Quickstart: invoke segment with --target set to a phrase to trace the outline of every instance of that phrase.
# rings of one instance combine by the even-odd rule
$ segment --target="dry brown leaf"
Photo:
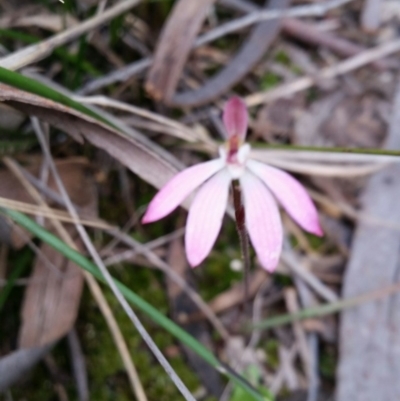
[[[237,283],[225,291],[213,298],[208,304],[211,310],[215,313],[220,313],[237,306],[243,303],[244,290],[243,282]],[[248,292],[249,298],[253,298],[261,286],[271,279],[263,269],[258,269],[250,275]],[[203,314],[199,312],[195,312],[185,318],[184,320],[190,322],[201,320],[205,318]]]
[[[0,170],[0,183],[1,181],[0,190],[0,196],[6,198],[16,200],[23,202],[32,202],[32,199],[28,193],[20,183],[16,180],[14,175],[10,171],[6,170]],[[33,174],[37,173],[38,169],[38,164],[34,169],[30,169],[30,172]]]
[[[177,173],[182,166],[174,157],[138,133],[135,138],[126,135],[97,120],[63,105],[50,100],[0,83],[0,101],[24,112],[38,117],[46,121],[70,135],[79,142],[86,140],[95,146],[102,149],[123,164],[140,177],[159,189],[167,180]]]
[[[268,142],[273,142],[277,140],[290,139],[295,116],[298,111],[303,108],[304,96],[300,95],[289,99],[279,99],[272,103],[261,108],[257,115],[257,117],[253,128],[256,135]]]
[[[280,20],[263,21],[254,26],[249,37],[239,49],[236,54],[224,68],[209,79],[197,89],[174,94],[191,46],[205,16],[207,9],[214,2],[210,0],[204,0],[200,2],[196,0],[181,0],[176,6],[168,21],[165,29],[162,34],[146,84],[146,89],[155,99],[160,100],[171,106],[199,106],[214,100],[238,83],[248,74],[261,59],[280,29]],[[284,10],[289,4],[290,0],[268,0],[264,3],[267,8]]]
[[[236,284],[229,289],[223,292],[217,296],[212,300],[208,303],[210,307],[216,314],[243,303],[244,291],[243,283],[238,283],[240,284]],[[253,297],[257,292],[262,284],[267,280],[271,280],[263,269],[258,269],[250,275],[249,280],[249,290],[248,288],[249,297]]]
[[[95,189],[93,181],[87,173],[87,171],[90,171],[90,166],[87,160],[83,158],[70,158],[63,160],[55,160],[58,172],[61,178],[71,200],[74,204],[81,208],[82,211],[86,211],[89,215],[96,216],[97,204],[95,193]],[[59,193],[59,191],[53,176],[49,177],[48,187],[55,192]]]
[[[89,164],[82,158],[67,159],[69,160],[55,161],[61,178],[72,201],[78,206],[84,206],[89,204],[93,196],[91,187],[87,185],[86,179],[84,171]],[[31,204],[34,201],[22,185],[9,170],[2,170],[0,173],[0,197],[6,198],[12,200]],[[27,241],[31,238],[30,234],[24,230],[24,235],[21,235],[21,227],[3,232],[8,235],[1,237],[2,241],[11,244],[14,248],[19,249],[26,245]],[[27,171],[36,177],[38,176],[41,160],[36,157],[25,158],[25,162]],[[49,189],[58,192],[54,179],[50,177],[48,185]],[[4,221],[1,216],[0,221]]]
[[[177,2],[162,32],[160,41],[157,47],[152,65],[147,78],[146,89],[152,97],[158,100],[165,99],[170,99],[174,95],[181,73],[194,40],[205,18],[210,6],[216,0],[182,0]]]
[[[90,188],[86,187],[87,183],[86,178],[83,170],[88,167],[87,161],[82,158],[71,158],[71,159],[55,161],[57,168],[69,195],[74,203],[80,206],[86,205],[90,202],[92,195]],[[9,170],[0,170],[0,196],[5,198],[22,202],[31,203],[33,200],[29,194],[22,185]],[[35,157],[31,158],[25,158],[25,165],[28,172],[37,177],[40,169],[41,160]],[[53,191],[58,192],[54,179],[50,176],[48,187]]]
[[[48,344],[61,338],[71,329],[76,319],[83,286],[83,276],[79,267],[67,260],[57,251],[48,245],[44,243],[41,247],[41,252],[45,259],[38,255],[36,259],[30,283],[26,289],[22,311],[22,324],[19,336],[19,348],[32,348]]]
[[[31,197],[19,182],[15,178],[11,172],[7,170],[2,170],[0,173],[0,197],[2,197],[23,202],[32,202]],[[14,248],[19,249],[26,245],[27,241],[32,237],[28,232],[24,231],[24,235],[20,235],[22,229],[18,228],[18,230],[9,228],[11,229],[3,232],[4,236],[1,238],[3,243],[11,244]],[[29,171],[36,175],[38,171],[38,165],[37,165]],[[4,227],[9,227],[4,218],[0,216],[0,219],[3,223]]]
[[[333,110],[325,121],[321,126],[321,135],[328,139],[327,141],[339,147],[367,147],[377,148],[381,146],[385,136],[386,126],[380,115],[379,110],[380,99],[377,96],[368,94],[361,97],[349,97],[340,102]]]
[[[45,345],[60,339],[73,327],[78,311],[83,285],[83,275],[81,269],[47,244],[41,244],[41,254],[37,255],[29,284],[26,290],[22,310],[22,323],[19,336],[19,344],[21,348],[30,348]],[[67,161],[59,163],[58,168],[72,201],[76,203],[87,215],[95,217],[97,213],[97,196],[94,182],[91,177],[85,174],[85,164]]]

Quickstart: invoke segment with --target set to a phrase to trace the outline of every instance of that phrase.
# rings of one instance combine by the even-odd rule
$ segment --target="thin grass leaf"
[[[236,373],[230,368],[222,363],[206,348],[194,338],[165,316],[126,286],[115,279],[113,279],[118,288],[125,297],[129,301],[167,331],[195,352],[208,363],[220,372],[228,377],[235,383],[240,386],[257,401],[265,401],[265,397],[255,389],[242,377]],[[105,282],[104,278],[97,267],[80,253],[67,246],[65,243],[23,214],[11,210],[0,208],[0,212],[9,217],[15,222],[45,242],[82,268],[92,274],[100,281]]]
[[[364,303],[374,301],[394,294],[400,291],[400,284],[397,283],[379,290],[360,295],[360,296],[340,300],[310,308],[303,309],[295,313],[285,314],[271,317],[255,324],[249,325],[248,330],[258,329],[268,329],[293,323],[301,320],[321,317],[340,312],[345,309],[356,307]]]
[[[48,88],[32,79],[12,73],[12,78],[21,78],[23,86],[27,82],[34,85],[36,90],[37,83],[43,94],[43,89],[50,90],[50,94],[56,101],[16,87],[0,83],[0,101],[13,107],[27,114],[36,116],[67,133],[77,141],[82,143],[84,139],[96,147],[101,148],[127,167],[142,179],[159,188],[163,185],[184,166],[172,155],[140,133],[123,126],[119,126],[118,121],[105,113],[92,109],[88,110],[78,102],[73,101],[68,94],[64,95],[59,91]],[[4,72],[8,73],[8,70],[0,70],[0,74]],[[62,103],[72,104],[71,108]],[[84,108],[84,112],[79,111],[80,108]],[[108,121],[103,123],[100,119]]]
[[[80,59],[79,55],[75,55],[68,52],[65,47],[61,47],[54,50],[54,54],[58,57],[63,61],[72,64],[78,68],[89,73],[94,76],[100,76],[101,72],[88,61]],[[6,29],[0,28],[0,38],[3,37],[13,39],[29,44],[38,43],[41,39],[34,35],[28,34],[18,31],[11,29]]]
[[[69,97],[33,79],[7,69],[0,67],[0,82],[7,84],[11,86],[45,98],[69,107],[101,122],[115,129],[117,128],[106,119],[85,106],[73,100]]]
[[[255,149],[278,150],[292,151],[294,152],[299,151],[328,152],[342,153],[355,154],[378,155],[393,156],[400,156],[400,150],[383,149],[369,148],[354,148],[332,147],[303,146],[294,145],[274,144],[256,143],[252,143],[252,145]]]
[[[33,79],[6,69],[0,66],[0,81],[11,86],[46,98],[62,104],[85,114],[102,122],[115,129],[117,127],[99,114],[59,92]],[[394,150],[379,149],[351,148],[322,147],[287,145],[276,145],[255,143],[251,145],[256,149],[278,149],[292,151],[306,151],[325,152],[348,153],[394,156],[400,156],[400,151]]]

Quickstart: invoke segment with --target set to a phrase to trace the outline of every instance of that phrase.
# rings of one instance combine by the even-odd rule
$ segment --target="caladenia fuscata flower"
[[[286,172],[249,158],[251,146],[244,142],[248,125],[248,113],[244,103],[239,97],[233,97],[226,103],[223,113],[223,120],[226,131],[226,142],[219,150],[219,158],[192,166],[177,174],[159,191],[150,203],[141,222],[148,223],[158,220],[169,214],[182,203],[189,194],[198,189],[190,207],[186,225],[185,240],[186,255],[191,266],[196,267],[204,260],[211,250],[219,233],[227,206],[231,183],[238,181],[243,198],[245,226],[262,267],[271,272],[276,268],[281,253],[283,238],[283,230],[277,200],[295,222],[305,230],[318,236],[322,235],[316,208],[306,191],[300,183]]]

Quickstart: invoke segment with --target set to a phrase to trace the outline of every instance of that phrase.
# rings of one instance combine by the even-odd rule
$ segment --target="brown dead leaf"
[[[41,255],[37,256],[30,282],[26,290],[22,310],[22,324],[19,336],[19,348],[32,348],[48,344],[61,338],[72,328],[76,318],[83,286],[83,277],[80,268],[66,259],[62,255],[47,244],[41,244]]]
[[[23,202],[32,202],[31,197],[10,171],[6,170],[2,170],[0,173],[0,196],[6,198]],[[14,248],[19,249],[26,245],[27,241],[31,238],[30,234],[24,230],[24,235],[21,235],[22,228],[14,229],[16,228],[10,228],[4,217],[0,217],[2,227],[9,227],[9,229],[3,231],[3,235],[1,238],[1,242],[12,245]],[[37,174],[39,165],[37,163],[31,170],[32,174]]]
[[[336,91],[326,96],[320,98],[312,103],[308,110],[300,110],[295,114],[294,129],[295,143],[299,145],[308,146],[333,146],[333,144],[325,137],[321,135],[321,127],[332,114],[334,109],[342,102],[346,95],[341,91]]]
[[[41,252],[37,255],[29,284],[26,290],[22,310],[22,323],[19,336],[19,344],[21,348],[30,348],[45,345],[58,340],[66,334],[73,327],[78,311],[83,285],[83,275],[81,269],[47,244],[42,244],[40,248]],[[85,174],[85,163],[77,163],[74,159],[71,163],[67,161],[58,163],[58,169],[73,201],[88,215],[93,217],[97,215],[97,197],[94,183],[91,177]],[[75,232],[72,227],[69,232]]]
[[[254,127],[255,134],[268,142],[274,142],[277,138],[281,139],[284,138],[288,140],[290,139],[294,122],[294,118],[297,111],[302,108],[304,101],[304,96],[300,95],[289,99],[280,99],[272,103],[261,108],[257,115]]]
[[[296,144],[308,146],[318,146],[333,147],[380,148],[384,139],[386,125],[382,116],[382,102],[378,96],[370,94],[359,96],[348,96],[342,91],[336,91],[315,101],[307,111],[302,111],[297,114],[294,126]],[[314,185],[325,193],[334,201],[358,206],[358,196],[360,189],[364,184],[365,178],[349,179],[318,177],[314,176],[310,179]]]
[[[367,147],[377,148],[381,146],[386,133],[386,125],[380,116],[379,107],[379,100],[376,96],[370,95],[365,95],[361,97],[350,97],[345,99],[337,105],[321,127],[321,135],[325,137],[331,142],[340,147]]]
[[[237,283],[227,290],[218,295],[209,302],[208,304],[211,310],[215,313],[220,313],[239,305],[242,304],[244,295],[244,288],[243,283]],[[261,286],[270,280],[270,279],[266,272],[262,269],[258,269],[249,276],[249,286],[248,293],[250,298],[254,297]],[[188,316],[185,320],[190,322],[204,319],[204,315],[197,312]]]
[[[219,313],[230,308],[238,305],[243,302],[244,291],[243,282],[235,285],[226,291],[223,292],[217,296],[212,300],[209,303],[210,308],[216,313]],[[270,280],[269,276],[267,275],[265,271],[261,269],[257,269],[255,272],[250,275],[249,280],[249,284],[248,293],[250,298],[254,296],[257,292],[260,287],[266,280]]]
[[[82,212],[86,213],[90,216],[96,216],[97,204],[97,199],[95,195],[96,191],[92,177],[92,176],[87,173],[90,171],[90,166],[87,160],[83,158],[70,158],[68,159],[55,161],[58,172],[60,176],[72,202],[76,205],[81,208]],[[59,191],[53,176],[49,177],[48,187],[55,192],[59,193]]]
[[[93,194],[93,188],[87,182],[85,171],[89,164],[82,158],[74,158],[72,159],[55,161],[60,175],[60,176],[71,199],[74,204],[80,207],[84,207],[92,202]],[[34,201],[22,185],[9,170],[0,170],[0,197],[21,202],[32,203]],[[1,242],[10,243],[15,249],[19,249],[26,245],[27,241],[31,238],[30,234],[24,230],[22,236],[20,227],[9,230],[2,231],[3,236],[0,236]],[[25,158],[26,170],[37,178],[40,168],[41,160],[36,157]],[[48,185],[49,189],[58,193],[58,189],[52,177],[50,177]],[[4,227],[9,227],[1,216],[0,221],[4,221]],[[89,214],[93,214],[92,210],[88,210]],[[55,205],[51,201],[50,206]],[[95,210],[98,207],[94,205]]]
[[[85,176],[85,170],[88,166],[87,160],[81,158],[72,158],[64,160],[56,160],[55,162],[59,173],[70,197],[75,204],[81,206],[87,205],[91,201],[92,195],[92,188],[88,187],[87,179]],[[32,203],[33,200],[29,194],[22,185],[9,170],[0,170],[0,196],[5,198],[28,203]],[[25,158],[25,162],[26,170],[37,178],[42,160],[36,157]],[[52,177],[50,177],[48,187],[53,191],[58,192],[58,189]]]
[[[170,178],[177,173],[182,166],[174,157],[139,133],[134,137],[128,136],[82,113],[76,111],[68,107],[39,96],[2,84],[0,84],[0,101],[28,114],[34,115],[48,122],[63,131],[68,133],[76,140],[81,142],[85,139],[95,146],[101,148],[119,161],[144,180],[159,188]]]
[[[153,63],[148,75],[145,87],[149,94],[157,100],[173,98],[181,73],[195,38],[200,29],[210,7],[216,0],[181,0],[176,3],[162,32],[159,43],[156,50]]]
[[[16,180],[14,175],[8,170],[0,170],[0,183],[1,181],[0,190],[0,196],[6,198],[16,200],[23,202],[32,202],[31,197],[21,184]],[[31,173],[35,175],[37,174],[39,165],[35,165],[33,169],[29,169]]]
[[[147,91],[157,100],[162,100],[170,106],[199,106],[214,100],[238,83],[250,72],[261,59],[280,30],[280,20],[263,21],[255,25],[247,39],[223,69],[210,78],[201,86],[197,89],[179,93],[174,93],[180,77],[191,46],[209,7],[215,0],[180,0],[177,4],[167,23],[165,30],[162,34],[146,84]],[[282,10],[289,6],[291,0],[272,0],[265,2],[265,8]]]

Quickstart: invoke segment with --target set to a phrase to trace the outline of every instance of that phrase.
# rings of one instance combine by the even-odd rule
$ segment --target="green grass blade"
[[[43,97],[64,105],[106,124],[114,129],[118,129],[106,119],[99,114],[86,107],[80,103],[75,101],[67,96],[35,80],[31,78],[9,70],[2,67],[0,67],[0,81],[11,86]]]
[[[323,317],[328,315],[340,312],[345,309],[356,307],[365,303],[374,301],[394,294],[400,292],[400,283],[396,283],[389,286],[351,298],[341,299],[337,301],[326,304],[319,305],[314,307],[303,309],[298,312],[273,316],[269,318],[248,326],[248,330],[259,329],[268,329],[289,324],[306,319]]]
[[[68,52],[63,46],[54,50],[54,54],[58,57],[63,61],[69,63],[74,64],[75,67],[89,73],[94,76],[100,76],[101,72],[97,69],[89,62],[86,60],[80,60],[78,56],[75,55]],[[31,44],[40,42],[40,38],[34,35],[28,34],[12,29],[6,29],[0,28],[0,38],[8,38],[16,40],[26,43]]]
[[[6,69],[0,66],[0,82],[4,83],[17,88],[46,98],[62,104],[98,120],[115,129],[119,129],[99,114],[59,92],[33,79]],[[278,149],[296,151],[334,152],[339,153],[351,153],[375,155],[400,156],[400,150],[374,149],[322,147],[287,145],[273,145],[267,144],[255,143],[251,145],[258,149]]]
[[[393,156],[400,156],[400,150],[381,149],[371,148],[354,148],[332,147],[301,146],[295,145],[276,144],[256,143],[252,143],[253,149],[272,149],[290,151],[305,151],[320,152],[324,153],[329,152],[341,153],[356,154],[376,155]]]
[[[194,338],[147,302],[119,281],[114,279],[117,286],[126,299],[166,330],[195,352],[208,363],[220,372],[224,374],[241,387],[257,401],[265,401],[265,397],[255,389],[243,378],[228,367],[222,364],[210,351]],[[58,238],[37,224],[31,219],[23,214],[12,210],[0,208],[0,211],[18,224],[55,249],[67,258],[85,270],[89,272],[100,281],[105,282],[103,277],[96,265],[91,262],[81,254],[71,248]]]

